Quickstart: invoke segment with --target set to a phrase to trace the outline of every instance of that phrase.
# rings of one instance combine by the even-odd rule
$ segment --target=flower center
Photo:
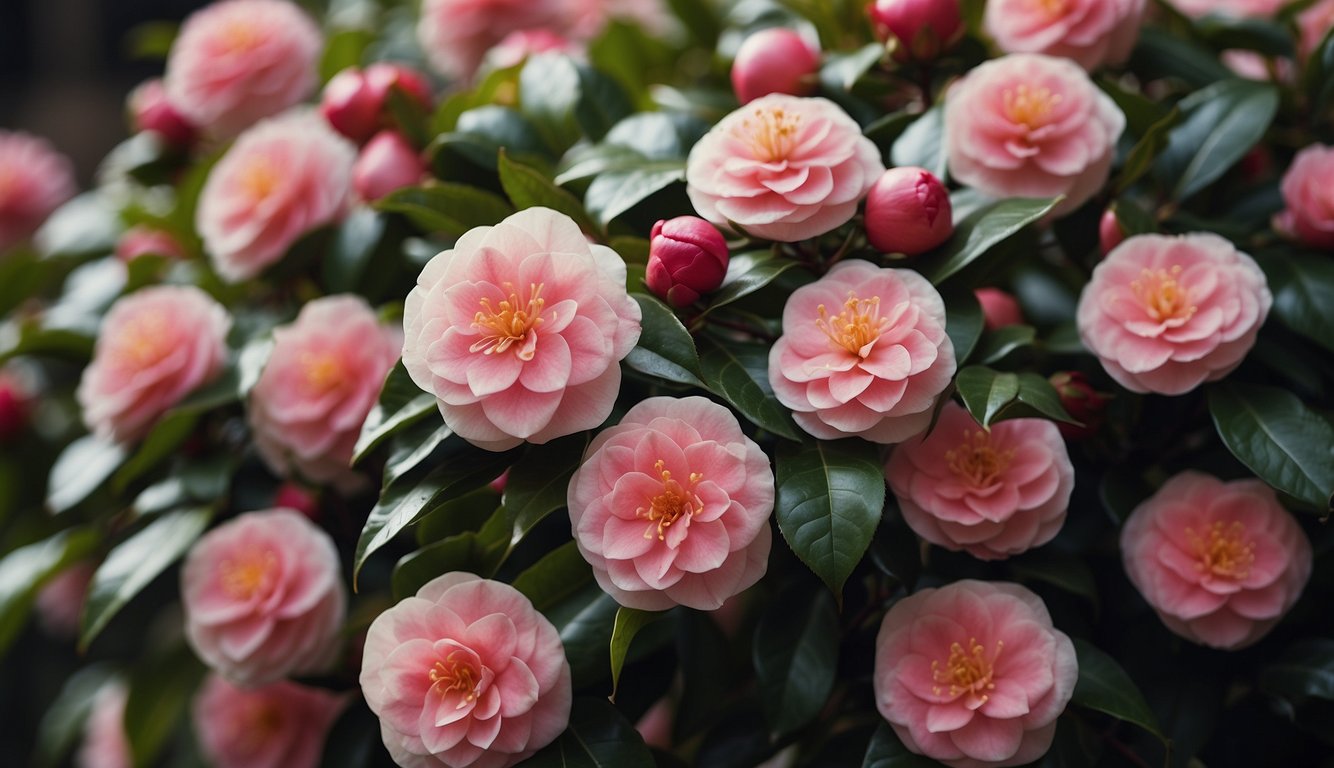
[[[1142,270],[1139,278],[1131,282],[1131,290],[1141,303],[1149,317],[1158,322],[1175,319],[1187,320],[1197,311],[1197,307],[1190,303],[1190,290],[1180,283],[1178,279],[1183,269],[1178,265],[1169,270]]]
[[[1239,522],[1226,523],[1219,521],[1213,523],[1202,536],[1190,527],[1185,530],[1198,559],[1197,568],[1200,572],[1219,577],[1240,580],[1246,578],[1255,558],[1252,542],[1246,537],[1245,527]]]
[[[1068,8],[1069,0],[1030,0],[1030,7],[1034,8],[1044,13],[1049,20],[1058,18],[1064,15]]]
[[[457,693],[461,697],[457,709],[475,701],[480,693],[479,688],[480,676],[463,651],[456,650],[449,654],[444,661],[437,661],[427,673],[433,687],[442,697],[450,693]]]
[[[165,342],[169,325],[168,318],[161,312],[145,312],[133,316],[121,330],[115,344],[115,358],[122,360],[135,369],[143,369],[162,359],[169,350]]]
[[[859,299],[854,292],[850,291],[843,311],[833,317],[829,316],[824,304],[818,306],[819,318],[815,321],[817,326],[835,345],[864,358],[870,353],[870,347],[888,326],[889,320],[880,316],[880,299],[876,295],[868,299]]]
[[[544,283],[530,284],[527,302],[522,301],[514,290],[512,283],[506,282],[503,286],[509,293],[507,298],[493,307],[489,298],[483,298],[480,302],[482,309],[475,314],[472,326],[481,333],[481,338],[470,347],[470,351],[486,354],[502,354],[514,345],[518,345],[517,357],[526,362],[534,357],[537,337],[536,329],[543,321],[541,314],[546,301],[540,296]]]
[[[299,357],[299,362],[305,375],[305,383],[310,392],[323,394],[332,390],[338,386],[344,378],[342,367],[339,360],[335,355],[328,353],[321,353],[303,352]]]
[[[754,150],[756,159],[766,162],[777,162],[787,159],[793,148],[801,118],[801,114],[791,114],[781,108],[768,108],[756,107],[753,112],[753,117],[745,117],[741,123],[741,139]]]
[[[241,713],[236,734],[241,753],[249,755],[259,751],[283,730],[284,723],[283,710],[267,699],[248,702]]]
[[[272,585],[277,564],[277,557],[270,549],[259,552],[252,552],[236,560],[225,560],[221,563],[219,575],[223,591],[234,599],[247,600],[257,595],[267,592]]]
[[[279,173],[273,164],[263,157],[255,157],[240,173],[239,184],[247,197],[257,203],[267,199],[276,189],[280,180]]]
[[[1024,83],[1014,88],[1008,88],[1003,91],[1004,109],[1010,120],[1031,130],[1039,128],[1046,124],[1053,110],[1062,100],[1062,95],[1053,93],[1048,87],[1030,87]]]
[[[997,640],[995,653],[988,659],[984,647],[974,638],[970,638],[967,648],[956,642],[951,644],[948,658],[943,663],[937,659],[932,662],[932,676],[937,685],[932,688],[936,695],[942,695],[947,685],[950,697],[966,693],[980,697],[980,703],[984,703],[989,697],[985,692],[996,688],[993,681],[994,665],[1003,648],[1003,642]]]
[[[949,470],[975,488],[983,488],[994,484],[1007,468],[1014,455],[1014,450],[999,450],[993,445],[990,434],[983,430],[964,430],[964,441],[956,448],[946,452],[945,456]]]
[[[262,36],[257,26],[248,19],[242,19],[232,18],[220,29],[220,37],[226,49],[233,52],[242,53],[250,51],[257,47],[262,40]]]
[[[644,538],[656,538],[665,542],[667,529],[682,518],[691,516],[702,508],[703,504],[693,490],[702,478],[702,474],[692,472],[688,479],[688,487],[683,487],[664,466],[664,461],[660,459],[654,465],[655,470],[659,472],[663,485],[662,492],[648,500],[648,505],[638,509],[636,515],[647,519],[649,523],[644,534]]]

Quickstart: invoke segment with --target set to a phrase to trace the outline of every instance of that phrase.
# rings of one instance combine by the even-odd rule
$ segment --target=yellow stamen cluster
[[[1031,131],[1044,126],[1049,119],[1053,110],[1062,100],[1062,95],[1054,93],[1046,86],[1032,87],[1024,83],[1014,88],[1008,88],[1003,91],[1004,108],[1007,115],[1012,122],[1022,125]]]
[[[168,350],[165,342],[169,337],[170,322],[167,316],[160,312],[145,312],[134,315],[121,329],[114,342],[116,350],[114,357],[135,368],[145,368],[163,358]]]
[[[277,557],[271,550],[265,550],[255,553],[253,552],[237,560],[227,559],[220,564],[219,577],[224,592],[236,600],[247,600],[262,592],[270,580],[277,565]]]
[[[948,467],[954,474],[974,487],[983,488],[993,484],[1008,467],[1014,455],[1014,449],[998,450],[992,443],[991,435],[983,430],[964,430],[964,441],[956,448],[946,452],[945,456]]]
[[[1191,528],[1185,530],[1198,561],[1196,567],[1202,573],[1207,573],[1217,577],[1239,580],[1246,578],[1255,559],[1253,544],[1246,535],[1245,527],[1239,522],[1225,523],[1217,520],[1201,535]]]
[[[325,393],[335,388],[344,379],[344,373],[338,358],[332,354],[305,352],[299,356],[299,362],[304,372],[307,386],[313,392]]]
[[[665,542],[666,530],[683,517],[691,516],[701,509],[703,503],[694,492],[694,488],[702,479],[702,473],[691,472],[688,479],[688,487],[682,486],[665,467],[663,460],[659,459],[654,466],[662,481],[663,489],[661,493],[648,499],[647,505],[637,510],[636,515],[647,519],[649,523],[644,534],[644,538],[655,538]]]
[[[860,299],[850,290],[842,312],[831,317],[823,304],[818,306],[819,317],[815,322],[817,327],[830,339],[833,344],[861,357],[865,358],[870,352],[869,346],[881,335],[888,325],[888,319],[880,316],[880,299],[877,295],[867,299]]]
[[[997,640],[995,653],[988,659],[984,647],[974,638],[970,638],[967,648],[956,642],[951,644],[949,656],[943,664],[938,660],[932,662],[932,677],[937,684],[932,690],[938,696],[943,694],[948,685],[949,696],[957,696],[963,693],[978,695],[983,703],[990,697],[985,692],[995,689],[993,679],[995,662],[1003,648],[1003,642]]]
[[[755,107],[751,117],[742,118],[741,127],[741,137],[753,149],[756,159],[766,162],[776,162],[788,159],[794,147],[801,118],[801,114],[792,114],[781,108],[766,109],[762,107]]]
[[[462,708],[468,704],[474,702],[479,694],[478,687],[479,680],[477,672],[472,666],[463,651],[454,651],[443,661],[437,661],[429,671],[428,676],[433,686],[442,697],[451,692],[457,692],[462,696],[457,708]],[[449,662],[447,667],[445,661]]]
[[[1048,19],[1055,19],[1061,17],[1067,12],[1069,4],[1069,0],[1031,0],[1031,4],[1045,14]]]
[[[535,344],[527,336],[543,322],[542,313],[546,301],[540,295],[545,284],[530,284],[527,302],[520,299],[512,283],[507,282],[502,285],[509,297],[493,307],[489,298],[483,298],[480,302],[482,309],[475,314],[472,327],[481,332],[482,337],[470,347],[470,351],[486,354],[502,354],[519,342],[518,358],[531,361],[535,354]]]
[[[1189,302],[1191,298],[1189,289],[1178,281],[1183,268],[1178,265],[1168,270],[1142,270],[1139,278],[1131,282],[1131,290],[1144,308],[1149,317],[1158,322],[1176,319],[1188,319],[1196,313],[1197,307]]]
[[[232,18],[220,29],[220,36],[226,48],[233,52],[247,52],[257,47],[263,38],[257,25],[246,19]]]
[[[249,162],[239,173],[238,183],[248,199],[257,202],[267,199],[278,187],[280,180],[279,170],[266,157],[258,156]]]

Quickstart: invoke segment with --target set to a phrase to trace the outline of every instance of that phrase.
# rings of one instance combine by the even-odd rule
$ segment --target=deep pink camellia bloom
[[[471,80],[487,51],[503,41],[513,32],[524,30],[546,30],[562,37],[568,36],[576,22],[578,10],[572,0],[423,0],[417,30],[418,39],[432,66],[441,74],[464,80]]]
[[[706,611],[719,608],[727,599],[756,583],[765,573],[772,537],[768,522],[775,498],[774,477],[765,453],[743,433],[735,416],[727,409],[701,397],[653,397],[634,405],[618,425],[603,431],[593,440],[569,485],[568,506],[577,543],[601,587],[625,607],[661,611],[679,604]]]
[[[805,96],[815,92],[820,64],[820,51],[794,30],[785,28],[768,28],[752,34],[746,38],[738,49],[731,70],[730,76],[735,94],[743,105],[771,93]]]
[[[1319,0],[1296,16],[1299,31],[1298,54],[1303,58],[1308,57],[1314,53],[1331,29],[1334,29],[1334,0]]]
[[[274,330],[274,346],[260,377],[250,393],[248,414],[256,445],[268,466],[282,477],[297,476],[316,483],[333,483],[347,488],[357,477],[349,467],[360,428],[378,397],[384,378],[397,360],[401,339],[396,330],[381,325],[371,307],[357,295],[334,295],[306,303],[294,323]]]
[[[427,174],[426,166],[419,154],[403,135],[395,131],[387,130],[379,133],[363,147],[353,167],[353,188],[361,199],[368,202],[376,201],[399,189],[419,183]]]
[[[773,94],[757,99],[725,117],[694,145],[687,160],[687,192],[698,214],[721,228],[734,223],[755,237],[790,242],[815,237],[841,226],[854,216],[859,202],[884,171],[878,148],[862,134],[859,125],[831,100]]]
[[[1184,14],[1194,17],[1200,17],[1213,14],[1238,18],[1271,18],[1292,0],[1168,0],[1171,4]]]
[[[1014,583],[962,580],[940,588],[924,589],[895,603],[884,618],[877,640],[873,681],[878,709],[908,749],[956,768],[1001,768],[1025,764],[1041,758],[1051,746],[1059,717],[1071,698],[1079,671],[1073,644],[1066,634],[1055,628],[1042,599],[1024,587]]]
[[[146,81],[132,91],[128,99],[131,122],[136,131],[148,131],[158,134],[167,145],[178,148],[186,148],[194,143],[198,132],[196,126],[181,114],[179,110],[169,101],[162,79],[155,78]]]
[[[1076,318],[1083,345],[1096,355],[1110,376],[1130,391],[1177,395],[1187,392],[1205,382],[1219,380],[1238,366],[1254,344],[1273,302],[1264,274],[1250,256],[1240,252],[1227,240],[1209,232],[1178,236],[1142,235],[1127,239],[1097,266],[1081,294]]]
[[[647,265],[645,282],[652,291],[675,307],[684,307],[698,300],[701,295],[716,290],[721,284],[725,276],[730,257],[728,246],[721,233],[711,224],[697,217],[683,216],[656,222],[652,230],[649,260]]]
[[[286,508],[244,513],[201,536],[187,555],[181,577],[181,590],[186,622],[186,637],[195,653],[210,667],[238,685],[254,686],[276,681],[289,674],[317,671],[331,660],[347,606],[337,550],[330,536],[300,513]]]
[[[894,56],[899,59],[931,60],[945,52],[961,39],[965,31],[958,0],[873,0],[868,9],[877,37],[886,43],[892,38],[898,41]]]
[[[1063,407],[1075,419],[1081,422],[1082,426],[1063,422],[1057,422],[1057,428],[1065,438],[1075,440],[1087,438],[1100,428],[1104,420],[1106,408],[1113,396],[1108,393],[1097,391],[1081,371],[1062,371],[1051,375],[1048,380],[1059,396]]]
[[[996,330],[1005,326],[1023,324],[1024,320],[1022,310],[1016,298],[1012,295],[1000,289],[993,287],[983,287],[975,290],[974,294],[982,309],[985,327],[989,330]]]
[[[67,158],[58,152],[44,139],[25,133],[0,130],[0,253],[29,238],[55,209],[72,197],[76,191],[73,167]]]
[[[949,239],[953,235],[952,205],[945,187],[935,175],[922,168],[908,166],[889,169],[873,184],[866,197],[865,226],[868,239],[872,246],[885,253],[901,253],[912,256],[934,249]]]
[[[159,286],[142,289],[118,300],[107,313],[96,341],[93,359],[84,371],[76,393],[86,425],[98,435],[121,443],[142,438],[162,414],[221,373],[227,354],[225,339],[232,322],[225,309],[207,294],[192,286]]]
[[[345,703],[345,698],[328,691],[283,681],[252,689],[239,688],[215,673],[209,676],[195,696],[192,709],[194,726],[203,753],[215,768],[315,768],[319,765],[328,734]]]
[[[568,725],[572,696],[570,670],[560,637],[553,625],[533,607],[528,598],[509,585],[457,571],[437,577],[375,619],[368,630],[359,681],[369,707],[380,718],[382,739],[397,764],[417,768],[509,768],[553,741]]]
[[[1109,207],[1103,214],[1099,222],[1099,246],[1104,257],[1124,241],[1127,235],[1114,208]]]
[[[21,378],[13,373],[0,368],[0,445],[16,439],[28,425],[30,393],[27,386]]]
[[[517,212],[492,227],[476,227],[427,264],[405,302],[403,363],[416,385],[435,395],[446,424],[469,442],[489,450],[503,451],[526,441],[539,443],[600,425],[610,413],[621,383],[620,362],[636,344],[640,333],[640,308],[625,290],[626,265],[611,248],[589,243],[572,219],[548,208],[535,207]]]
[[[880,268],[859,259],[840,262],[821,279],[794,291],[785,305],[782,319],[783,333],[770,352],[768,374],[776,396],[804,430],[822,440],[856,436],[878,443],[898,443],[927,429],[937,400],[957,370],[953,345],[945,330],[945,305],[938,292],[927,280],[911,270]]]
[[[128,263],[142,256],[150,255],[167,257],[171,259],[186,259],[185,250],[175,236],[164,230],[145,225],[137,225],[125,231],[117,241],[115,255],[122,261]]]
[[[1002,51],[1009,53],[1038,53],[1068,58],[1090,71],[1106,64],[1119,64],[1127,59],[1137,40],[1146,8],[1146,0],[990,0],[985,9],[984,26]]]
[[[386,62],[376,62],[365,68],[349,67],[339,72],[326,84],[321,97],[320,112],[335,130],[357,143],[365,142],[388,123],[387,114],[390,91],[396,89],[422,109],[429,109],[432,101],[430,87],[422,74],[404,65]]]
[[[188,120],[212,135],[227,138],[234,136],[259,120],[279,113],[308,97],[318,85],[317,67],[324,41],[318,25],[302,10],[290,0],[224,0],[202,8],[187,18],[171,47],[164,82],[169,102]]]
[[[352,170],[357,149],[312,112],[300,111],[265,120],[244,133],[210,172],[202,192],[195,223],[218,274],[230,283],[250,279],[278,260],[303,235],[342,216],[351,195]]]
[[[1054,423],[1041,419],[1010,419],[982,428],[965,409],[951,401],[945,405],[931,434],[910,439],[895,448],[886,466],[886,476],[909,526],[927,541],[953,551],[963,550],[982,560],[1002,559],[1045,544],[1057,534],[1065,520],[1075,476],[1064,441]]]
[[[118,679],[111,679],[102,685],[94,696],[84,728],[83,738],[74,759],[75,768],[131,768],[134,764],[130,743],[124,725],[126,707],[129,692],[125,683]]]
[[[945,115],[948,164],[952,177],[995,197],[1066,197],[1052,212],[1058,216],[1073,211],[1098,192],[1108,178],[1116,144],[1125,126],[1125,116],[1110,98],[1093,84],[1084,70],[1070,60],[1037,54],[1012,54],[980,64],[952,86],[946,97]]]
[[[1273,490],[1258,479],[1227,482],[1190,470],[1170,478],[1154,495],[1135,508],[1121,531],[1122,558],[1129,578],[1171,631],[1196,643],[1230,651],[1249,646],[1267,634],[1295,604],[1312,571],[1312,546],[1296,520],[1280,505]]]
[[[1287,208],[1276,217],[1276,226],[1314,248],[1334,250],[1334,147],[1316,144],[1306,147],[1298,153],[1282,179],[1281,190]]]

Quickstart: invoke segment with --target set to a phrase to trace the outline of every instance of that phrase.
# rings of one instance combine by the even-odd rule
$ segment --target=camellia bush
[[[1334,533],[1334,22],[1334,0],[661,0],[218,1],[173,27],[150,25],[132,35],[135,55],[163,58],[163,74],[127,97],[132,130],[81,194],[63,157],[41,138],[0,131],[0,748],[8,765],[466,768],[1178,766],[1321,766],[1334,751]]]

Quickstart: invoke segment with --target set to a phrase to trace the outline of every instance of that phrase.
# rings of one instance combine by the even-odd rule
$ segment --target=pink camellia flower
[[[1055,627],[1040,597],[1016,583],[961,580],[940,588],[924,589],[895,603],[885,616],[877,639],[873,681],[878,709],[908,749],[956,768],[1000,768],[1030,763],[1044,755],[1052,744],[1059,716],[1071,699],[1079,669],[1070,637]]]
[[[357,149],[312,112],[301,111],[265,120],[244,133],[210,172],[199,201],[195,222],[217,273],[231,283],[251,278],[276,261],[304,234],[338,219],[344,212],[351,190],[352,171]]]
[[[404,65],[386,62],[376,62],[366,68],[348,67],[336,74],[326,85],[322,93],[320,112],[336,131],[359,144],[367,141],[389,122],[388,107],[390,92],[396,89],[423,110],[429,109],[432,101],[430,87],[422,74]]]
[[[193,722],[203,753],[215,768],[315,768],[320,765],[326,739],[345,702],[345,698],[328,691],[282,681],[254,689],[238,688],[219,675],[213,674],[204,683],[193,701]]]
[[[1184,14],[1194,17],[1200,17],[1212,14],[1237,18],[1271,18],[1292,0],[1168,0],[1171,4]]]
[[[1092,83],[1085,71],[1069,60],[1037,54],[1012,54],[980,64],[954,85],[947,94],[945,110],[947,156],[950,173],[961,182],[996,197],[1066,197],[1052,212],[1057,216],[1073,211],[1098,192],[1108,177],[1117,141],[1125,126],[1125,117],[1112,100]]]
[[[0,130],[0,253],[30,237],[53,211],[73,196],[76,190],[73,168],[69,160],[58,152],[44,139],[25,133]]]
[[[694,216],[681,216],[668,220],[659,220],[652,229],[649,260],[647,265],[645,282],[655,294],[665,299],[674,307],[684,307],[698,300],[701,295],[716,290],[724,279],[730,258],[728,246],[721,233],[708,222]]]
[[[534,55],[547,52],[563,54],[578,59],[583,59],[585,54],[584,46],[579,42],[549,29],[532,29],[518,30],[509,34],[501,41],[487,51],[484,60],[484,66],[494,69],[502,69],[515,66]]]
[[[423,0],[417,31],[418,39],[432,66],[442,74],[464,80],[472,78],[487,51],[501,42],[513,32],[524,30],[546,30],[562,37],[568,37],[576,21],[574,4],[569,0]]]
[[[820,64],[820,51],[795,30],[784,28],[768,28],[748,36],[737,50],[730,75],[734,91],[739,101],[745,104],[768,94],[775,93],[805,96],[815,92]]]
[[[282,477],[296,475],[316,483],[335,483],[347,488],[357,477],[349,467],[361,426],[378,397],[384,378],[397,360],[401,340],[396,331],[381,325],[371,307],[357,295],[338,295],[318,299],[305,304],[294,323],[274,330],[274,345],[265,368],[250,393],[248,414],[256,445],[269,468]]]
[[[1316,144],[1305,148],[1298,153],[1282,179],[1281,190],[1287,208],[1275,218],[1277,227],[1315,248],[1334,250],[1334,182],[1334,147]]]
[[[1141,235],[1127,239],[1096,267],[1089,283],[1083,288],[1077,310],[1077,323],[1084,346],[1094,353],[1110,376],[1131,391],[1176,395],[1188,392],[1204,382],[1221,379],[1239,365],[1253,345],[1273,302],[1264,274],[1251,257],[1237,250],[1229,241],[1208,232],[1178,236]]]
[[[155,133],[169,146],[179,148],[188,147],[194,143],[198,132],[196,126],[183,116],[177,108],[168,100],[162,78],[153,78],[143,83],[131,92],[128,101],[132,127],[137,131],[147,131]]]
[[[289,481],[280,485],[274,495],[271,506],[290,509],[297,511],[313,521],[318,522],[321,514],[319,492],[315,490],[293,482]]]
[[[876,443],[898,443],[927,429],[938,397],[949,384],[957,368],[953,345],[945,330],[945,306],[937,290],[924,278],[911,270],[879,268],[865,261],[849,260],[839,263],[821,279],[795,290],[783,309],[783,334],[770,352],[768,374],[777,399],[793,411],[794,420],[807,432],[823,440],[856,435]]]
[[[965,29],[958,0],[873,0],[868,10],[878,38],[883,41],[897,40],[894,57],[901,60],[931,60],[948,50],[964,36]]]
[[[426,165],[419,154],[403,135],[395,131],[386,130],[379,133],[363,147],[354,164],[352,182],[354,190],[361,199],[370,202],[378,200],[399,189],[417,184],[427,175]]]
[[[80,561],[60,571],[37,592],[35,606],[41,626],[46,633],[55,637],[72,638],[77,634],[89,587],[96,568],[95,563],[88,561]]]
[[[134,764],[130,743],[124,725],[126,707],[129,692],[125,683],[118,679],[111,679],[100,687],[94,696],[84,728],[83,739],[73,761],[77,768],[131,768]]]
[[[865,226],[868,239],[873,247],[885,253],[901,253],[912,256],[934,249],[948,240],[953,235],[952,205],[945,187],[937,177],[925,169],[911,166],[888,169],[872,186],[866,198]]]
[[[438,577],[376,618],[368,630],[359,681],[370,709],[380,718],[382,739],[397,764],[422,768],[509,768],[550,743],[567,727],[572,699],[570,671],[561,639],[553,625],[533,607],[526,597],[509,585],[456,571]]]
[[[894,448],[886,467],[886,476],[908,525],[927,541],[953,551],[963,550],[982,560],[1002,559],[1045,544],[1056,535],[1065,521],[1075,474],[1064,442],[1055,424],[1044,419],[1017,419],[1002,421],[984,430],[965,409],[951,401],[944,406],[935,427],[928,436],[918,436]]]
[[[993,37],[1001,50],[1007,53],[1038,53],[1068,58],[1090,71],[1106,64],[1119,64],[1127,59],[1137,39],[1146,8],[1146,0],[1061,0],[1057,2],[1026,0],[992,0],[986,4],[984,23],[987,33]]]
[[[316,23],[290,0],[223,0],[197,11],[186,20],[171,47],[164,82],[168,101],[188,120],[215,136],[230,138],[261,119],[273,116],[304,100],[318,85],[317,63],[323,48],[323,37]]]
[[[1312,546],[1298,524],[1278,501],[1273,490],[1257,479],[1226,482],[1202,473],[1187,471],[1170,478],[1154,495],[1136,507],[1121,531],[1122,558],[1129,578],[1171,631],[1196,643],[1231,651],[1253,644],[1267,634],[1295,604],[1312,571]]]
[[[1297,23],[1299,31],[1298,52],[1303,58],[1311,56],[1318,48],[1320,44],[1334,27],[1334,0],[1319,0],[1297,16]]]
[[[734,223],[755,237],[791,242],[818,236],[846,223],[855,215],[858,204],[885,170],[877,147],[862,134],[858,124],[834,103],[822,98],[803,98],[771,93],[726,116],[693,147],[687,161],[687,193],[700,216],[723,228]]]
[[[479,447],[500,451],[527,441],[539,443],[600,425],[609,415],[620,387],[620,362],[636,344],[640,335],[640,308],[626,293],[626,265],[611,248],[589,243],[572,219],[551,209],[536,207],[515,213],[493,227],[476,227],[426,265],[405,302],[403,363],[416,385],[436,396],[444,420],[458,434]]]
[[[142,289],[117,301],[107,313],[96,342],[92,361],[84,371],[76,393],[86,425],[99,436],[121,442],[135,441],[147,433],[160,416],[196,389],[216,378],[222,371],[227,356],[226,337],[232,322],[225,309],[204,292],[192,286],[159,286]]]
[[[1104,211],[1099,223],[1099,245],[1101,253],[1104,257],[1124,241],[1127,234],[1121,223],[1116,211],[1112,206]]]
[[[254,686],[276,681],[291,673],[312,672],[329,663],[345,613],[346,601],[337,550],[330,536],[297,511],[282,509],[245,513],[203,535],[189,551],[182,571],[181,590],[186,622],[186,637],[196,654],[211,668],[239,685]]]
[[[676,398],[654,397],[634,405],[618,425],[603,431],[593,441],[569,485],[568,505],[577,545],[603,589],[626,607],[661,611],[679,604],[706,611],[717,609],[729,598],[754,584],[766,571],[772,536],[768,523],[775,499],[774,478],[764,451],[743,434],[735,416],[725,408],[701,397]]]
[[[137,225],[124,232],[116,243],[115,255],[122,261],[128,263],[142,256],[150,255],[167,257],[173,259],[186,259],[186,254],[184,248],[174,235],[164,230],[145,225]]]
[[[974,294],[982,309],[985,327],[989,330],[994,330],[1011,325],[1016,325],[1024,323],[1024,318],[1021,307],[1013,295],[994,287],[983,287],[975,290]]]
[[[600,35],[611,21],[616,20],[638,25],[654,36],[662,36],[671,24],[671,17],[663,0],[572,0],[575,12],[572,34],[581,40],[590,40]]]

